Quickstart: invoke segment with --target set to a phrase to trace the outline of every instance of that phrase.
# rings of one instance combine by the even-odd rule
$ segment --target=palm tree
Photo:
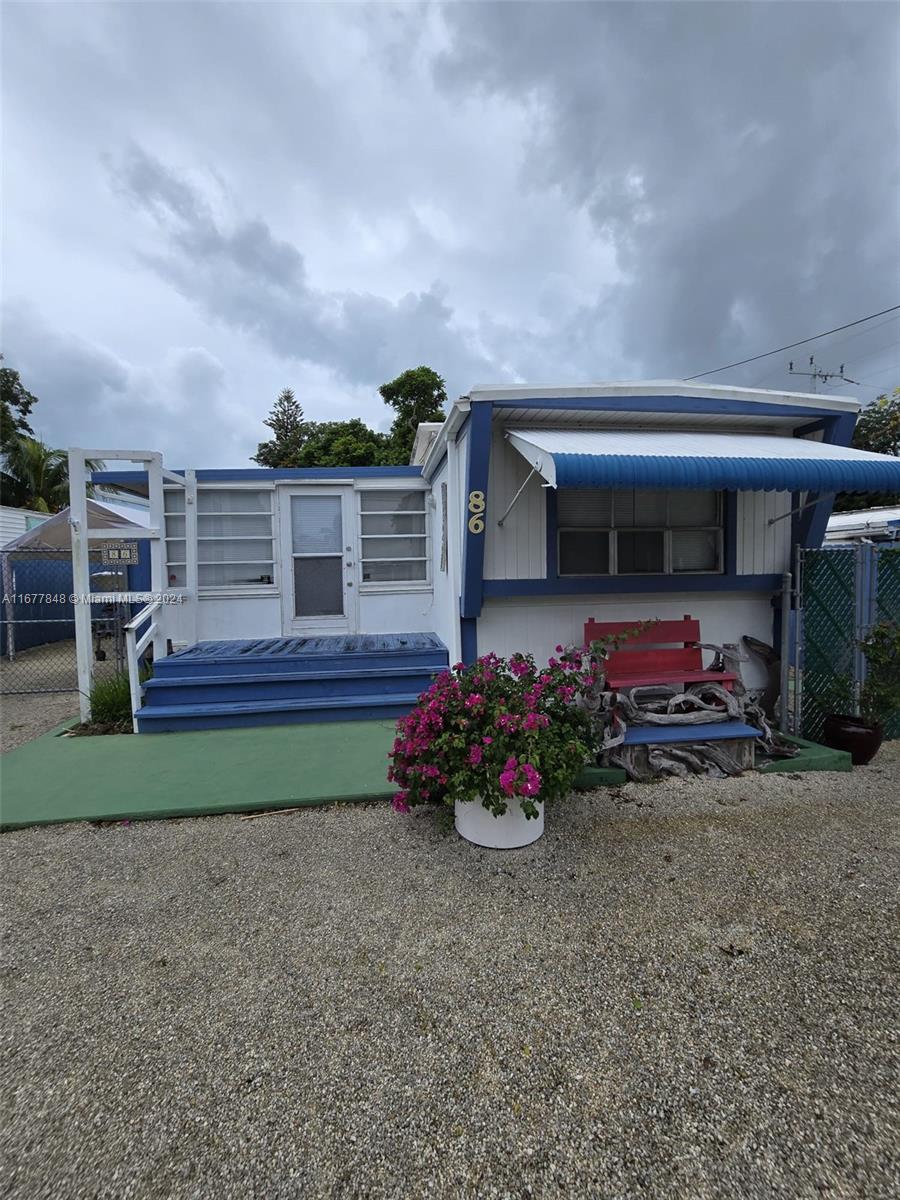
[[[49,447],[38,439],[22,436],[11,440],[4,453],[0,473],[0,491],[4,504],[54,514],[67,506],[69,501],[68,457],[66,451]],[[90,470],[102,469],[102,462],[88,461],[87,465]],[[93,487],[88,487],[88,494],[93,494]]]

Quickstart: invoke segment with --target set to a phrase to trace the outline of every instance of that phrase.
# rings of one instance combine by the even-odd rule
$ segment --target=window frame
[[[356,539],[357,584],[360,593],[404,593],[427,592],[432,590],[432,529],[430,497],[431,493],[429,488],[410,486],[412,481],[387,479],[379,481],[361,480],[354,484],[354,496],[356,512]],[[363,517],[368,516],[398,516],[397,510],[371,509],[363,510],[362,494],[376,494],[381,491],[415,493],[422,497],[422,509],[409,510],[409,516],[424,516],[424,531],[405,534],[363,534]],[[399,558],[365,558],[363,553],[366,540],[380,540],[409,537],[422,538],[424,542],[424,554]],[[363,580],[365,562],[425,562],[425,572],[423,579],[407,580]]]
[[[673,526],[670,519],[670,507],[673,496],[677,496],[679,489],[648,489],[666,491],[665,525],[642,526],[632,525],[617,527],[615,513],[615,497],[616,493],[641,491],[646,489],[610,488],[612,496],[610,525],[606,526],[566,526],[555,523],[555,577],[559,579],[639,579],[643,578],[668,579],[690,578],[700,576],[723,576],[728,573],[725,534],[727,515],[727,500],[725,491],[718,489],[691,489],[715,493],[717,505],[717,524]],[[601,574],[594,571],[562,572],[561,536],[570,532],[580,533],[607,534],[609,571]],[[618,567],[618,532],[663,533],[663,567],[662,571],[619,572]],[[712,569],[686,570],[677,571],[673,569],[673,534],[681,532],[711,532],[715,534],[718,566]],[[557,506],[558,497],[554,494],[552,503]]]
[[[211,484],[198,483],[196,509],[193,522],[195,531],[197,570],[197,597],[201,599],[234,596],[269,596],[279,594],[281,572],[278,518],[274,486],[253,481],[217,481]],[[214,562],[203,562],[200,556],[200,542],[247,540],[270,541],[272,558],[253,562],[245,559]],[[243,510],[236,512],[205,513],[200,511],[200,495],[214,492],[240,492],[265,494],[269,501],[269,509]],[[269,517],[269,534],[261,533],[242,535],[203,535],[200,531],[201,517],[212,516],[239,517],[244,516]],[[179,517],[184,519],[185,531],[183,535],[163,538],[165,545],[165,569],[167,580],[171,567],[185,571],[188,528],[186,505],[179,511],[173,511],[168,504],[169,496],[183,491],[179,487],[165,487],[163,523],[166,532],[166,517]],[[222,584],[203,583],[201,579],[201,572],[204,567],[239,566],[256,566],[263,567],[271,563],[271,583],[245,581]],[[183,545],[185,554],[183,559],[170,561],[168,557],[168,545],[171,541]],[[166,584],[169,591],[187,591],[189,586],[185,583]],[[260,569],[260,574],[268,574]]]

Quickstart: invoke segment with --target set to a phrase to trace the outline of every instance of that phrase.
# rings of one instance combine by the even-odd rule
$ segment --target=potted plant
[[[392,802],[395,810],[407,813],[414,804],[441,802],[454,805],[456,830],[469,842],[493,848],[512,848],[530,844],[543,834],[545,802],[566,794],[587,758],[591,738],[589,712],[576,702],[589,691],[600,666],[587,648],[559,648],[546,667],[539,668],[531,655],[516,654],[507,659],[488,653],[468,667],[460,663],[439,677],[421,697],[412,713],[399,721],[388,778],[400,786]]]
[[[819,702],[832,710],[825,713],[824,740],[829,747],[850,752],[854,765],[864,765],[874,757],[881,745],[884,735],[883,720],[900,710],[900,624],[884,620],[873,627],[859,645],[866,658],[866,677],[859,689],[858,702],[854,698],[853,681],[848,677],[840,677],[820,694]]]

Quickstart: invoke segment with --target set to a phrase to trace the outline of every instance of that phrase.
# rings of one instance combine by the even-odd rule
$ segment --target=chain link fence
[[[867,664],[858,643],[881,621],[900,623],[900,547],[862,544],[848,548],[803,549],[798,553],[798,609],[796,625],[796,662],[800,665],[794,688],[794,728],[811,740],[821,740],[826,712],[834,710],[836,698],[844,695],[857,696],[866,676]],[[885,737],[900,738],[900,713],[894,713],[885,723]]]
[[[31,549],[0,553],[2,577],[2,602],[0,606],[0,696],[73,691],[78,688],[74,622],[74,605],[71,551],[61,549]],[[96,679],[125,670],[124,624],[131,618],[129,605],[113,601],[91,603],[92,649]],[[102,565],[98,552],[91,552],[91,592],[128,590],[127,569]]]

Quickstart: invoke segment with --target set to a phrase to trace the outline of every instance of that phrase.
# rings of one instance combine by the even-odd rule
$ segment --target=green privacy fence
[[[882,620],[900,624],[900,547],[863,544],[849,548],[828,548],[800,551],[798,571],[797,671],[794,692],[794,728],[813,741],[822,737],[825,713],[851,707],[866,677],[867,663],[858,643]],[[885,720],[885,737],[900,738],[900,710]]]

